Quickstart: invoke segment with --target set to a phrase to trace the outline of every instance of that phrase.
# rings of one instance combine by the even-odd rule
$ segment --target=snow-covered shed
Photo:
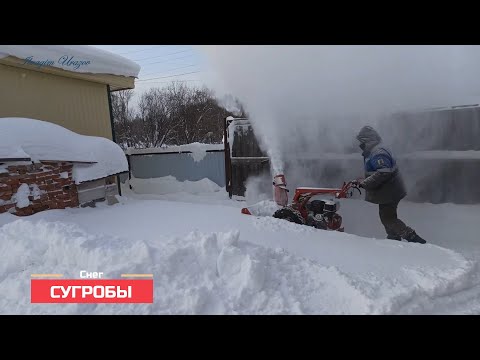
[[[114,180],[115,175],[128,172],[128,162],[122,149],[111,140],[101,137],[80,135],[58,125],[43,121],[25,118],[0,118],[0,213],[9,212],[19,215],[28,215],[48,209],[60,209],[92,204],[99,200],[115,201],[117,186]]]
[[[68,45],[0,45],[0,117],[17,117],[38,119],[58,124],[81,135],[100,136],[113,140],[112,123],[110,107],[110,92],[125,89],[133,89],[135,80],[140,70],[139,65],[118,55],[90,46]]]

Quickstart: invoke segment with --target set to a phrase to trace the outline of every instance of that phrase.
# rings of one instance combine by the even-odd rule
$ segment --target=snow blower
[[[274,196],[276,207],[272,209],[272,206],[265,207],[265,202],[246,207],[240,211],[244,214],[260,216],[269,214],[275,218],[283,219],[295,223],[314,227],[322,230],[344,231],[342,224],[342,217],[338,213],[340,206],[338,199],[347,198],[353,196],[353,190],[357,190],[360,194],[362,193],[358,185],[358,180],[348,182],[344,182],[341,188],[332,188],[300,187],[296,188],[292,203],[288,205],[288,189],[287,189],[284,175],[276,175],[273,182],[274,188]],[[309,200],[318,195],[325,197],[329,197],[329,199]]]

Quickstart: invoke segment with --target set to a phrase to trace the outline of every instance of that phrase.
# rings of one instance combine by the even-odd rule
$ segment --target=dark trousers
[[[389,239],[395,239],[399,240],[403,238],[407,240],[411,238],[415,234],[414,230],[406,225],[402,220],[398,219],[397,210],[399,202],[387,204],[379,204],[379,213],[380,219],[385,228],[387,235]]]

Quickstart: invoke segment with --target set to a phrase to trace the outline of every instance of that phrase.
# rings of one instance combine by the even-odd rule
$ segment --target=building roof
[[[108,84],[112,90],[117,90],[129,88],[134,88],[134,81],[138,76],[140,70],[140,66],[134,62],[121,56],[91,46],[71,45],[0,45],[0,64],[29,69],[52,74]]]

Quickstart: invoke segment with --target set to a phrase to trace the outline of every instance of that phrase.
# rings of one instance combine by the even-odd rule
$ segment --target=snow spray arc
[[[91,64],[91,60],[80,60],[73,58],[75,56],[63,55],[56,61],[48,59],[44,60],[40,60],[36,59],[32,56],[25,58],[23,65],[31,65],[40,68],[43,66],[52,66],[56,63],[64,68],[68,68],[68,70],[74,69],[77,70],[82,66],[87,66]]]

